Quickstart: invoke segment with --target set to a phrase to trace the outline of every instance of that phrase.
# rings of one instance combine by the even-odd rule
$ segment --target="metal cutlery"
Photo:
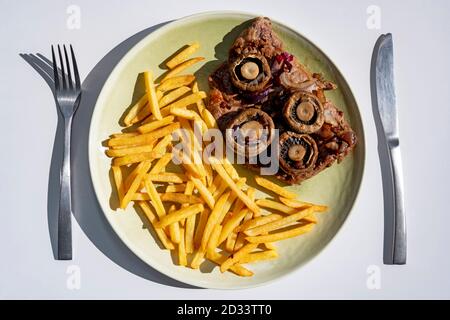
[[[54,47],[52,45],[52,60],[54,75],[55,94],[56,102],[64,119],[64,154],[60,180],[61,178],[58,220],[58,260],[72,260],[72,242],[71,219],[72,212],[71,203],[71,170],[70,165],[71,143],[71,134],[73,117],[79,105],[81,97],[81,84],[77,65],[72,46],[70,44],[71,64],[65,44],[63,48],[64,55],[62,54],[60,44],[57,48],[60,67],[61,72],[58,72],[58,62],[55,55]],[[72,69],[73,73],[74,81],[72,79]]]
[[[391,34],[381,35],[375,45],[372,60],[372,68],[371,72],[374,98],[374,106],[378,111],[380,117],[380,121],[383,129],[389,162],[389,172],[392,185],[392,205],[387,206],[385,201],[385,220],[387,216],[393,224],[391,228],[387,228],[385,223],[385,233],[389,233],[390,243],[384,248],[390,252],[385,252],[385,257],[389,256],[385,261],[386,264],[406,264],[407,243],[406,232],[406,223],[404,203],[404,193],[402,167],[397,111],[394,82],[393,61],[393,42]]]

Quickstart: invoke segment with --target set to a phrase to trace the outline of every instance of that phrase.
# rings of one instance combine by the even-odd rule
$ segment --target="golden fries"
[[[187,59],[187,57],[194,53],[196,51],[197,51],[200,46],[199,42],[195,42],[190,45],[181,51],[175,56],[168,61],[166,62],[166,66],[170,69],[172,69]]]
[[[158,91],[165,92],[184,86],[186,86],[193,82],[196,78],[192,75],[181,75],[183,76],[178,76],[172,77],[163,81],[158,87]]]
[[[293,199],[297,197],[295,193],[288,191],[272,182],[268,180],[261,177],[255,177],[255,180],[257,184],[279,195],[288,199]]]
[[[289,199],[281,197],[280,196],[280,201],[287,206],[298,209],[299,208],[303,208],[310,207],[314,206],[316,208],[316,212],[324,212],[328,210],[328,207],[323,205],[318,205],[310,203],[297,200]]]
[[[254,253],[250,253],[245,255],[241,258],[240,257],[239,263],[243,264],[252,263],[253,263],[261,261],[269,260],[277,258],[278,256],[277,252],[274,250],[268,250],[266,251],[258,252]]]
[[[131,126],[134,122],[134,120],[139,113],[144,107],[147,104],[148,100],[148,96],[145,94],[132,106],[124,118],[124,122],[126,126]]]
[[[145,174],[149,169],[151,165],[151,161],[146,160],[138,164],[137,168],[137,174],[128,190],[122,199],[120,207],[123,209],[125,209],[131,200],[132,197],[137,190],[140,184],[143,179]]]
[[[285,231],[267,235],[257,236],[252,236],[246,237],[247,241],[254,244],[272,242],[278,241],[294,237],[308,232],[312,230],[314,225],[314,224],[310,223],[309,224],[303,225],[290,230]]]
[[[259,235],[273,231],[289,225],[306,217],[313,213],[314,213],[314,207],[310,207],[299,212],[286,217],[280,219],[276,219],[276,220],[256,227],[244,230],[244,233],[249,236],[254,236]]]
[[[186,195],[182,193],[163,193],[165,194],[160,194],[160,197],[162,201],[167,202],[174,202],[182,204],[190,204],[203,203],[202,199],[196,196],[192,195]]]
[[[127,147],[120,149],[112,149],[106,150],[106,152],[107,156],[112,157],[121,157],[133,154],[144,153],[149,153],[153,150],[153,146],[151,145],[145,145],[141,146],[131,147]]]
[[[162,118],[159,107],[158,103],[158,99],[156,93],[154,84],[153,79],[153,75],[151,71],[147,71],[145,72],[144,73],[144,78],[150,110],[157,120],[161,120]]]
[[[189,67],[196,63],[204,60],[206,58],[202,57],[197,57],[185,61],[179,64],[167,73],[166,74],[162,80],[164,81],[164,80],[172,77],[180,73]]]
[[[118,196],[119,202],[123,199],[124,193],[124,188],[122,174],[120,167],[116,166],[112,166],[111,168],[113,173],[114,183],[115,181],[116,191]]]
[[[244,203],[247,207],[255,213],[258,214],[260,213],[260,209],[242,190],[237,187],[235,183],[229,176],[218,160],[211,157],[210,162],[213,167],[222,178],[236,194]]]
[[[170,250],[176,264],[197,269],[206,259],[220,266],[221,273],[228,271],[245,278],[254,274],[242,265],[279,258],[273,242],[290,238],[309,232],[318,221],[314,213],[327,211],[328,207],[298,200],[296,194],[262,177],[255,177],[256,184],[262,188],[258,195],[261,199],[255,200],[256,189],[246,185],[247,179],[240,176],[234,165],[225,157],[209,157],[208,161],[202,161],[211,145],[202,139],[209,129],[218,128],[217,121],[205,105],[206,93],[200,90],[194,74],[181,74],[205,58],[201,57],[188,57],[199,48],[199,43],[193,43],[168,60],[166,64],[169,69],[158,83],[154,83],[154,74],[148,70],[143,73],[146,93],[125,111],[121,118],[126,130],[109,135],[105,155],[112,158],[111,175],[120,208],[125,209],[132,200],[142,211],[163,247]],[[264,199],[264,191],[269,191],[276,195],[276,199]],[[273,210],[279,213],[268,213],[261,208]]]
[[[156,226],[160,228],[164,228],[169,225],[175,222],[177,222],[192,215],[200,213],[204,208],[202,204],[194,204],[194,205],[177,210],[162,217],[161,217],[160,221],[156,223]]]
[[[169,116],[165,117],[160,120],[156,121],[147,124],[141,125],[143,126],[138,127],[138,131],[142,133],[147,133],[155,130],[156,129],[163,127],[170,124],[174,121],[174,117],[172,116]]]
[[[147,177],[152,181],[162,182],[175,183],[182,183],[187,181],[187,177],[183,174],[177,173],[173,173],[165,172],[167,173],[152,174],[148,174]]]
[[[153,160],[161,157],[162,156],[160,152],[150,151],[152,152],[146,152],[126,155],[122,157],[114,158],[112,162],[113,166],[123,166],[148,160]]]
[[[164,247],[169,250],[173,250],[175,247],[173,243],[171,241],[167,236],[163,229],[155,227],[155,223],[157,222],[157,218],[152,211],[147,203],[143,201],[139,201],[138,203],[141,208],[150,222],[154,228],[155,231]]]
[[[117,138],[113,138],[108,141],[108,147],[119,146],[135,146],[148,144],[152,143],[156,139],[158,139],[167,135],[169,135],[174,131],[180,127],[180,123],[174,123],[167,126],[151,132],[132,137]]]
[[[190,91],[190,87],[182,86],[170,92],[159,100],[159,104],[160,108],[162,108],[168,105],[177,100],[184,95]]]

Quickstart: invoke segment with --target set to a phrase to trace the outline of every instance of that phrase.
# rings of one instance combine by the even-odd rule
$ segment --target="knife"
[[[392,203],[387,206],[385,200],[385,220],[387,218],[391,221],[385,221],[385,233],[385,239],[390,239],[389,243],[385,244],[385,264],[405,264],[407,248],[405,208],[404,207],[404,194],[402,166],[396,102],[394,86],[393,57],[393,43],[392,34],[386,34],[380,36],[375,45],[372,60],[372,69],[371,71],[374,108],[378,110],[387,148],[387,157],[389,160],[389,180],[392,184]],[[387,227],[387,222],[391,222],[391,227]]]

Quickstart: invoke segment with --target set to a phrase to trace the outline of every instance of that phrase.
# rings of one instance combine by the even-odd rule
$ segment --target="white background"
[[[450,98],[449,76],[450,66],[450,1],[283,1],[232,1],[147,1],[10,1],[0,0],[0,100],[1,121],[0,130],[0,298],[51,298],[240,299],[284,299],[347,298],[365,299],[396,298],[450,298],[450,261],[448,250],[450,237],[449,186]],[[198,12],[223,9],[249,11],[268,16],[292,26],[320,46],[340,68],[353,90],[360,107],[365,128],[367,149],[366,170],[359,198],[347,222],[335,239],[319,256],[295,273],[262,287],[234,292],[187,288],[149,270],[115,240],[109,249],[116,250],[115,259],[129,261],[143,278],[118,265],[94,245],[73,218],[74,260],[68,262],[54,261],[51,247],[47,219],[47,193],[57,115],[50,90],[40,76],[20,57],[18,53],[41,53],[48,57],[51,43],[72,43],[76,49],[82,79],[114,47],[127,38],[148,27]],[[383,212],[382,182],[377,147],[377,136],[371,108],[369,81],[370,60],[374,43],[379,35],[391,31],[394,36],[396,82],[405,178],[408,237],[408,264],[404,266],[384,266],[382,262]],[[68,30],[66,9],[71,3],[81,7],[81,30]],[[381,9],[381,30],[374,30],[366,27],[368,5],[378,5]],[[67,289],[67,267],[77,265],[82,274],[80,290]],[[381,288],[373,291],[367,287],[368,269],[372,264],[380,267]],[[106,224],[97,232],[107,234],[112,232]],[[93,214],[99,214],[93,206]],[[89,124],[80,124],[87,129]]]

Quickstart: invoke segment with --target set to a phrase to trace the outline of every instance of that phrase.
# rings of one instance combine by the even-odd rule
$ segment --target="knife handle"
[[[398,139],[393,139],[388,142],[388,147],[393,184],[394,215],[393,240],[393,264],[406,264],[407,247],[406,236],[406,221],[404,203],[404,194],[403,177],[401,155],[399,141]]]

